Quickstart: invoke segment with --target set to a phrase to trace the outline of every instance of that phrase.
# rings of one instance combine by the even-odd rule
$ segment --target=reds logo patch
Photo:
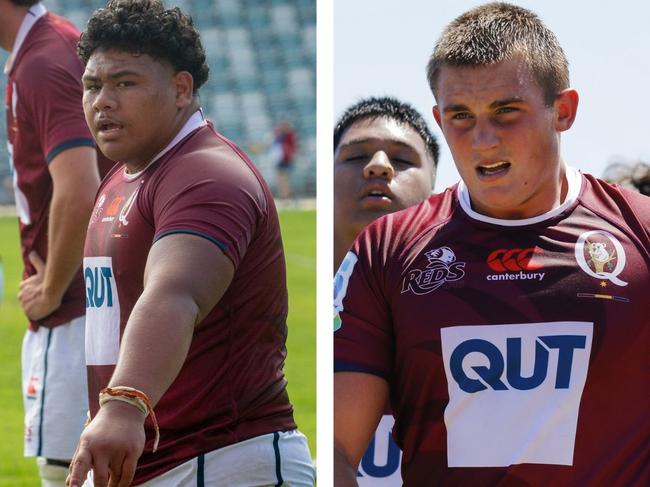
[[[421,295],[429,293],[441,287],[445,282],[452,281],[457,281],[461,279],[465,276],[465,262],[458,262],[454,253],[450,248],[445,246],[428,251],[424,254],[428,260],[428,264],[425,269],[410,269],[403,281],[401,293],[410,291],[417,295]]]

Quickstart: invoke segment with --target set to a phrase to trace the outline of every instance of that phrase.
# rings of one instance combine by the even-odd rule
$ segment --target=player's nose
[[[483,151],[495,148],[499,145],[499,138],[494,127],[493,127],[489,121],[477,120],[472,133],[472,146],[475,151]]]
[[[116,100],[113,94],[112,90],[105,86],[99,88],[96,94],[92,103],[92,107],[94,111],[99,112],[109,110],[115,108],[116,104]]]
[[[394,169],[389,157],[384,151],[376,151],[366,165],[364,167],[364,178],[378,177],[382,177],[388,180],[392,180],[394,176]]]

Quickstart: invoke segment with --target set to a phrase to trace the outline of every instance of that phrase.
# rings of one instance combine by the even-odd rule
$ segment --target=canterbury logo
[[[529,248],[499,249],[494,251],[488,256],[487,263],[490,268],[496,272],[521,271],[530,271],[540,269],[544,265],[538,261],[532,262],[534,255],[543,253],[542,249],[534,247]]]

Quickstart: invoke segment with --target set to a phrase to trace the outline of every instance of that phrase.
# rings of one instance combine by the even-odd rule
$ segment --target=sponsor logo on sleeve
[[[353,270],[358,260],[357,256],[353,252],[348,252],[344,258],[334,278],[334,331],[340,329],[342,325],[340,317],[340,312],[344,310],[343,301],[347,292],[348,283]]]
[[[111,365],[116,364],[119,351],[120,321],[120,308],[116,282],[113,270],[111,257],[86,257],[83,262],[86,293],[86,331],[85,344],[87,365]]]
[[[401,293],[411,292],[417,295],[422,295],[427,294],[437,289],[447,282],[457,281],[461,279],[465,276],[465,262],[458,262],[454,252],[448,247],[444,246],[439,248],[433,249],[426,252],[424,254],[428,261],[426,267],[422,269],[414,268],[409,270],[403,280]]]
[[[496,272],[495,274],[488,274],[485,280],[492,281],[512,281],[527,280],[542,281],[546,272],[534,272],[541,269],[543,265],[539,258],[543,252],[542,248],[534,247],[526,248],[498,249],[491,252],[487,259],[487,263],[490,269]]]
[[[442,352],[448,385],[449,401],[444,414],[448,435],[448,466],[453,467],[499,467],[524,463],[572,465],[579,406],[588,371],[593,331],[593,322],[545,322],[537,323],[448,327],[441,329]]]
[[[624,271],[626,258],[622,244],[609,232],[601,230],[591,230],[580,235],[575,246],[575,254],[576,260],[581,269],[590,276],[604,281],[608,281],[618,286],[624,287],[629,283],[617,277]]]

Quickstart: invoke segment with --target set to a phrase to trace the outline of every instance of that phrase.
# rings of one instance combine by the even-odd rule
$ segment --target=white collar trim
[[[563,202],[557,207],[545,213],[530,218],[522,219],[501,219],[487,216],[479,213],[472,209],[469,191],[465,183],[461,180],[457,188],[457,194],[461,208],[472,219],[492,224],[511,227],[522,226],[538,223],[553,218],[561,213],[572,204],[579,196],[582,186],[582,176],[580,172],[574,168],[570,167],[566,167],[565,176],[568,188],[566,196]]]
[[[181,129],[167,146],[160,151],[145,167],[136,173],[130,174],[126,172],[126,167],[123,168],[123,173],[125,178],[130,181],[138,177],[152,164],[159,159],[181,141],[185,137],[195,130],[208,124],[204,117],[201,109],[199,109],[189,118]]]
[[[12,69],[14,60],[17,56],[22,45],[29,32],[33,26],[41,17],[47,13],[47,9],[41,3],[37,3],[28,10],[23,20],[19,29],[10,54],[4,66],[4,74],[8,74]]]

